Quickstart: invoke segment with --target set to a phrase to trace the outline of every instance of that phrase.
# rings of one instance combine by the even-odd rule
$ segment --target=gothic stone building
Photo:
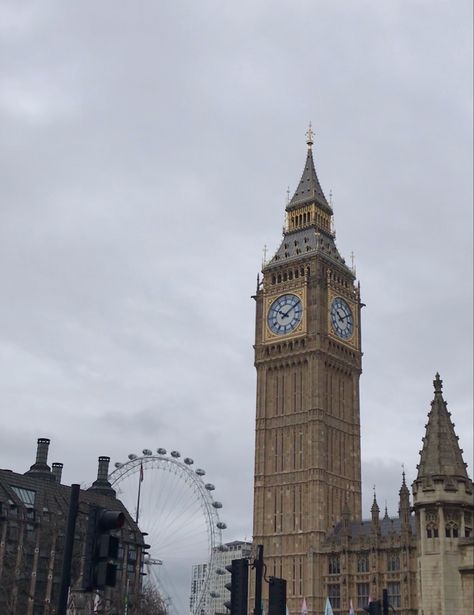
[[[53,463],[51,469],[47,462],[49,439],[39,438],[36,461],[27,472],[23,474],[0,469],[0,615],[54,615],[57,610],[66,525],[69,507],[70,487],[61,483],[62,463]],[[81,490],[76,528],[72,568],[72,581],[68,614],[73,615],[88,615],[93,612],[113,615],[123,613],[127,601],[129,615],[137,615],[141,585],[141,563],[144,541],[141,532],[121,502],[115,496],[115,492],[107,481],[109,457],[100,457],[97,479],[89,489]],[[126,520],[124,526],[119,532],[121,546],[119,555],[120,563],[116,587],[107,589],[96,596],[81,591],[81,584],[84,561],[85,536],[90,506],[99,506],[111,510],[124,512]]]
[[[335,613],[348,613],[350,600],[359,611],[371,599],[381,599],[382,589],[387,588],[396,613],[428,615],[464,613],[473,588],[472,487],[442,394],[441,380],[436,375],[435,392],[411,503],[404,475],[400,491],[400,516],[391,520],[386,513],[381,520],[375,496],[370,521],[362,521],[359,386],[361,370],[360,286],[336,246],[332,223],[333,207],[325,197],[314,166],[311,128],[307,136],[307,157],[301,180],[286,208],[286,222],[282,243],[273,258],[262,267],[263,279],[257,281],[256,302],[255,363],[257,375],[256,441],[254,491],[254,543],[263,545],[268,574],[286,579],[289,614],[299,613],[305,596],[309,615],[322,614],[324,601],[329,595]]]

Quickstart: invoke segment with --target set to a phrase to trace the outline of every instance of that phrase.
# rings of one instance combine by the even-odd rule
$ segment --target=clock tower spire
[[[324,597],[321,548],[326,532],[343,517],[344,507],[349,507],[355,520],[361,518],[359,380],[361,368],[360,329],[360,298],[354,275],[337,249],[331,223],[333,212],[320,185],[313,159],[314,134],[311,125],[306,134],[307,151],[305,164],[298,187],[286,206],[287,220],[282,241],[274,256],[263,265],[263,277],[256,294],[256,321],[255,364],[257,372],[256,439],[254,495],[254,541],[263,545],[268,574],[287,579],[293,588],[287,604],[291,613],[299,610],[303,596],[307,600],[309,614],[322,610]]]

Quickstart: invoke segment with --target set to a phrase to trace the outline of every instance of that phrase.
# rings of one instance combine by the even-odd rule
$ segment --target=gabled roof
[[[386,537],[392,534],[400,535],[402,531],[402,525],[399,517],[394,517],[392,518],[387,515],[380,520],[380,533],[382,537]],[[373,524],[372,520],[364,520],[360,521],[352,521],[349,526],[349,535],[354,538],[364,536],[368,537],[373,534]],[[331,530],[327,537],[328,542],[337,537],[343,532],[343,526],[342,522],[338,522]],[[410,516],[409,522],[412,533],[416,535],[416,524],[414,516]]]
[[[468,479],[466,468],[458,441],[451,418],[451,414],[447,409],[447,405],[442,394],[442,380],[437,372],[433,383],[435,394],[431,406],[431,410],[428,415],[428,421],[419,463],[417,479],[436,476],[451,477],[460,477]]]

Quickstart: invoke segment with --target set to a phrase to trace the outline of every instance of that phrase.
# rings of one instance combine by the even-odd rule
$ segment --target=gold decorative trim
[[[354,349],[358,349],[359,343],[359,311],[357,308],[357,303],[347,294],[335,289],[328,287],[328,304],[327,308],[328,328],[328,335],[333,339]],[[346,339],[341,337],[334,331],[331,316],[331,307],[333,300],[338,297],[342,299],[349,305],[352,312],[354,325],[351,337]]]
[[[263,343],[267,343],[282,340],[286,340],[304,335],[306,334],[307,328],[307,321],[306,316],[307,310],[306,291],[306,287],[295,289],[288,289],[272,295],[267,295],[264,297],[263,314]],[[285,334],[276,334],[268,327],[268,311],[273,302],[282,296],[291,294],[299,297],[302,305],[302,317],[300,322],[294,330]]]

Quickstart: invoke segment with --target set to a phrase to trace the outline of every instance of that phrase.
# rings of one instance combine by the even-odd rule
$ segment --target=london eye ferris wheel
[[[130,454],[125,462],[117,462],[114,470],[108,478],[117,495],[137,521],[142,532],[146,533],[146,542],[150,544],[149,554],[146,561],[145,581],[160,593],[166,604],[170,615],[199,615],[209,601],[212,576],[223,573],[215,566],[215,554],[217,549],[222,548],[222,530],[226,529],[226,524],[219,519],[218,511],[222,508],[222,504],[213,498],[214,484],[205,481],[205,471],[201,468],[194,469],[194,460],[186,456],[183,460],[179,451],[171,451],[169,456],[164,448],[158,448],[155,454],[151,449],[144,449],[141,455]],[[199,578],[192,579],[193,564],[199,564]]]

